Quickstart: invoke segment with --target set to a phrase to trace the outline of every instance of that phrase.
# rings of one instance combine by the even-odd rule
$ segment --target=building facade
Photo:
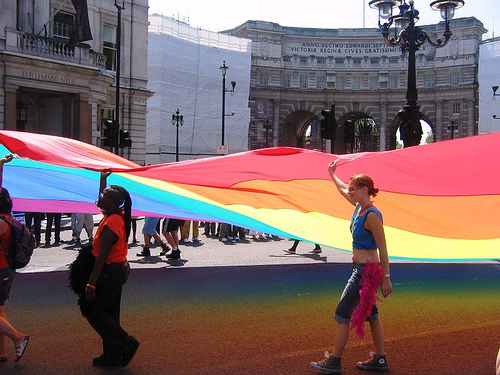
[[[1,0],[0,31],[0,128],[69,137],[102,147],[103,120],[115,118],[115,109],[119,108],[120,128],[129,132],[133,142],[131,148],[120,149],[119,154],[138,163],[145,163],[145,133],[147,101],[152,94],[147,88],[147,50],[148,0],[126,0],[117,2],[122,8],[121,13],[120,44],[117,40],[118,28],[118,9],[112,1],[105,2],[94,0],[83,1],[87,6],[92,39],[71,45],[70,40],[77,14],[70,0]],[[121,52],[120,65],[120,100],[116,102],[117,54],[118,45]]]
[[[287,27],[274,23],[259,21],[249,21],[226,32],[252,40],[252,64],[250,98],[251,116],[249,135],[249,149],[271,146],[295,146],[321,149],[338,153],[395,149],[399,122],[396,116],[406,102],[408,61],[399,48],[387,46],[377,29],[318,29]],[[450,139],[447,130],[450,123],[458,125],[458,137],[477,135],[478,107],[478,74],[479,46],[482,36],[486,31],[481,22],[473,17],[451,20],[452,37],[447,46],[437,49],[426,43],[417,53],[416,61],[419,102],[424,121],[429,124],[435,141]],[[337,124],[332,145],[323,141],[320,134],[321,111],[333,106]],[[422,26],[434,41],[443,35],[445,24]],[[363,134],[371,139],[363,139]]]

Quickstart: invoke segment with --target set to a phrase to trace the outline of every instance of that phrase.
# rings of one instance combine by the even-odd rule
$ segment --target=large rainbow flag
[[[353,208],[337,191],[328,173],[328,163],[339,158],[338,177],[347,182],[352,174],[365,173],[371,175],[380,191],[374,202],[383,214],[389,254],[393,258],[428,260],[483,260],[500,258],[500,228],[497,217],[500,207],[500,176],[495,171],[500,162],[500,153],[495,151],[500,144],[500,134],[496,133],[465,138],[394,151],[336,155],[301,149],[284,147],[263,149],[224,156],[143,167],[92,145],[61,137],[10,131],[0,131],[0,154],[13,153],[18,157],[4,166],[3,185],[12,193],[15,211],[62,212],[98,212],[95,203],[98,193],[100,171],[111,167],[113,171],[107,183],[122,185],[131,193],[135,215],[164,216],[224,222],[272,234],[300,239],[348,251],[352,248],[349,224]]]

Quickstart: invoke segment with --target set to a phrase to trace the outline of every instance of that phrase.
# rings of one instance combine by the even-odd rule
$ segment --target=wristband
[[[96,289],[96,287],[88,283],[86,286],[87,287],[88,287],[94,290]]]
[[[383,274],[383,277],[390,277],[390,275],[388,272],[387,274]]]

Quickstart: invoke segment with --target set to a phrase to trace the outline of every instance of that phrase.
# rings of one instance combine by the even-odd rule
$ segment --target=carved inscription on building
[[[76,83],[75,78],[54,74],[47,74],[38,72],[28,71],[23,70],[22,73],[23,78],[42,81],[62,84],[69,85],[75,85]]]
[[[290,43],[285,45],[284,52],[286,54],[298,54],[331,55],[382,55],[393,54],[401,55],[400,47],[390,47],[384,43],[376,42],[359,43],[355,42],[303,42],[301,43]]]

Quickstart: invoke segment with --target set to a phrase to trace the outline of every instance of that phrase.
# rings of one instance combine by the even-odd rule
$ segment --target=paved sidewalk
[[[151,248],[151,257],[137,257],[136,253],[140,252],[143,242],[142,229],[144,220],[140,219],[137,223],[137,244],[130,244],[128,258],[132,268],[156,268],[191,267],[236,266],[294,264],[351,263],[351,252],[343,251],[328,247],[323,247],[322,253],[316,254],[310,252],[314,247],[313,243],[301,242],[298,246],[296,255],[288,254],[282,250],[292,247],[293,241],[286,238],[279,238],[260,240],[254,240],[247,236],[247,241],[231,241],[224,243],[215,238],[209,238],[203,235],[205,228],[199,227],[201,244],[194,244],[180,245],[181,255],[181,260],[171,260],[158,256],[161,250],[159,246]],[[29,265],[18,271],[24,273],[57,271],[67,269],[68,265],[75,259],[79,248],[70,243],[71,239],[71,231],[68,218],[64,216],[62,225],[65,229],[61,233],[61,240],[66,241],[58,246],[47,247],[43,246],[44,234],[42,232],[42,246],[36,249]],[[392,259],[390,263],[415,263],[415,261]],[[81,235],[82,242],[86,243],[87,239],[85,229]],[[100,215],[94,215],[95,224],[97,225],[100,219]],[[483,261],[474,263],[497,263],[497,261]]]

